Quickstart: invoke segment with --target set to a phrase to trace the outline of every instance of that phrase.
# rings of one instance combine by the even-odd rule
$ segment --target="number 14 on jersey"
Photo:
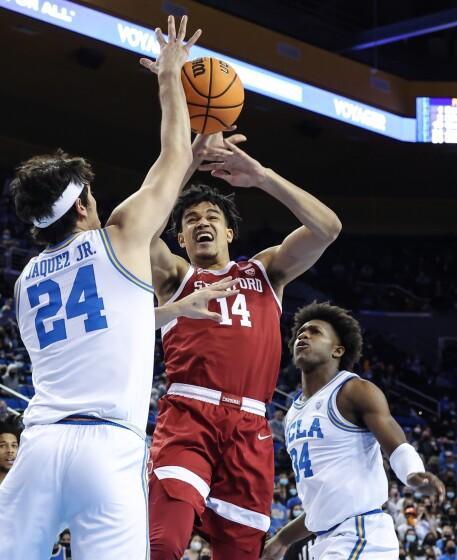
[[[233,324],[234,316],[240,316],[240,325],[244,327],[252,327],[249,310],[247,308],[246,298],[244,294],[238,293],[229,311],[229,305],[226,298],[218,298],[217,301],[220,305],[222,318],[221,325],[227,325],[231,326]]]

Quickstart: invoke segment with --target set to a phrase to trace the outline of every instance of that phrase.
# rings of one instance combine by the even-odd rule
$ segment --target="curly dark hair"
[[[235,240],[239,232],[239,224],[241,221],[241,217],[235,204],[234,200],[235,196],[233,193],[229,195],[224,195],[214,188],[204,184],[192,184],[184,190],[178,199],[171,216],[171,225],[170,232],[176,235],[182,231],[182,219],[185,211],[189,208],[202,202],[209,202],[219,207],[222,211],[225,217],[228,227],[233,230]]]
[[[59,148],[55,153],[35,156],[23,162],[17,167],[15,175],[10,185],[18,217],[26,223],[32,223],[34,219],[41,219],[51,216],[53,203],[58,199],[71,181],[82,183],[85,185],[79,197],[85,206],[88,202],[88,185],[94,180],[94,174],[90,163],[83,158],[70,156]],[[76,224],[77,216],[77,210],[73,207],[63,216],[53,224],[46,228],[38,228],[32,226],[31,232],[34,239],[39,242],[54,244],[59,242],[72,233]]]
[[[4,420],[0,422],[0,435],[7,433],[15,435],[19,444],[21,432],[23,431],[23,426],[21,417],[12,414],[7,416]]]
[[[351,370],[355,364],[359,361],[362,351],[363,343],[361,328],[359,322],[351,315],[349,311],[340,307],[332,305],[328,302],[322,303],[315,302],[298,309],[294,316],[294,321],[289,342],[289,348],[292,354],[293,348],[297,333],[301,326],[311,320],[321,320],[330,324],[337,334],[345,351],[340,360],[340,368],[344,370]]]

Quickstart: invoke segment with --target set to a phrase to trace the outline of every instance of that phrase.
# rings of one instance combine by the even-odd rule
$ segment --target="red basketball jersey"
[[[230,276],[240,279],[239,294],[210,302],[209,309],[222,315],[222,323],[206,320],[195,320],[181,317],[162,327],[162,335],[168,383],[183,383],[201,386],[265,402],[272,400],[280,365],[281,349],[280,318],[282,306],[272,288],[262,263],[253,259],[243,262],[230,262],[224,269],[211,271],[191,266],[178,289],[169,302],[179,300],[196,290]]]

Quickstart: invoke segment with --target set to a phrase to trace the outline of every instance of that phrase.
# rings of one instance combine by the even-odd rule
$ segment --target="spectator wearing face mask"
[[[194,535],[191,540],[189,547],[185,552],[183,556],[183,560],[199,560],[201,549],[202,551],[204,541],[200,536]]]
[[[439,560],[457,560],[456,545],[455,541],[453,540],[448,540],[445,546],[444,552],[445,553],[440,556]]]
[[[448,486],[447,489],[446,494],[446,498],[450,501],[452,502],[455,498],[456,495],[454,486]]]
[[[288,510],[284,505],[281,500],[281,496],[280,491],[276,490],[273,495],[273,501],[271,511],[271,523],[269,531],[272,534],[274,534],[282,527],[288,522]]]
[[[291,485],[289,488],[289,496],[290,496],[286,503],[286,507],[290,512],[294,506],[299,505],[301,506],[301,501],[297,494],[297,489],[295,485]]]
[[[287,487],[289,483],[289,478],[287,472],[282,472],[279,474],[278,481],[280,486],[284,486]]]
[[[414,528],[409,528],[405,533],[403,541],[403,546],[407,554],[415,554],[419,546],[418,539]]]
[[[441,555],[441,551],[439,547],[437,545],[436,547],[437,537],[435,532],[429,532],[424,538],[422,545],[426,548],[426,552],[430,550],[432,550],[434,556],[429,555],[427,558],[437,558]]]
[[[444,553],[447,542],[455,540],[454,539],[454,534],[452,526],[448,525],[444,525],[442,529],[442,537],[436,541],[436,545],[439,549],[441,554],[443,554]]]
[[[302,514],[304,510],[303,509],[301,506],[302,505],[295,505],[290,511],[290,520],[296,519],[298,517]]]

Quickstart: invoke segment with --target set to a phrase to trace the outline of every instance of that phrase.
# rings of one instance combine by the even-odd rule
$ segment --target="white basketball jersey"
[[[379,444],[372,433],[347,421],[337,409],[336,398],[338,391],[345,382],[358,375],[342,370],[338,375],[306,401],[297,397],[286,415],[285,423],[286,443],[295,474],[297,488],[306,516],[306,527],[312,531],[325,531],[349,518],[381,507],[387,499],[388,485]]]
[[[146,427],[153,373],[155,333],[154,298],[152,286],[140,280],[123,267],[116,257],[110,242],[107,230],[93,230],[75,235],[58,245],[44,251],[28,263],[16,284],[16,310],[21,336],[32,362],[32,373],[35,393],[24,415],[25,426],[53,423],[72,414],[91,415],[104,418],[114,418],[130,423],[143,432]]]

